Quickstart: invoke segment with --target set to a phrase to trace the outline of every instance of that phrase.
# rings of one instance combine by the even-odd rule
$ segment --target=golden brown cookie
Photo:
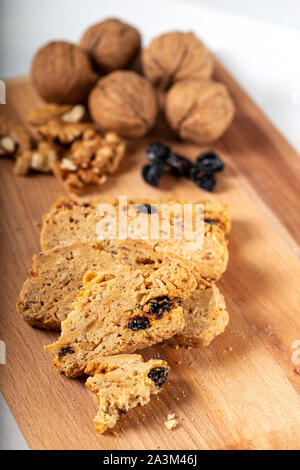
[[[139,236],[143,237],[157,253],[161,253],[167,256],[177,256],[188,261],[198,273],[200,277],[205,279],[209,282],[218,280],[227,268],[228,256],[226,236],[231,226],[228,213],[224,204],[200,201],[199,204],[204,204],[204,234],[202,247],[195,249],[190,249],[190,243],[183,237],[177,239],[172,235],[181,225],[184,201],[174,201],[128,200],[128,237],[138,238],[129,231],[137,224],[146,233],[140,232]],[[83,203],[76,202],[63,198],[55,203],[44,217],[41,235],[41,245],[44,250],[58,245],[63,246],[75,240],[92,243],[98,239],[100,226],[101,230],[106,225],[111,228],[115,225],[106,213],[97,215],[97,209],[100,204],[110,204],[116,215],[116,234],[118,235],[120,213],[118,200],[93,200]],[[158,238],[152,236],[151,231],[150,216],[157,212],[156,216],[167,221],[170,212],[170,228],[171,238],[169,238],[162,225]],[[107,239],[114,237],[108,231]]]
[[[83,288],[71,312],[63,323],[61,335],[56,343],[46,346],[45,350],[54,355],[53,365],[68,376],[75,377],[82,374],[89,362],[98,357],[131,352],[168,339],[183,330],[184,326],[183,312],[179,304],[183,299],[187,298],[196,287],[197,283],[190,270],[181,263],[173,260],[166,259],[160,266],[155,265],[150,269],[131,269],[125,272],[118,273],[110,271],[99,273],[87,272],[83,279]]]
[[[168,342],[174,345],[198,346],[205,347],[209,345],[213,339],[224,331],[229,321],[229,316],[226,310],[226,306],[224,298],[214,283],[206,289],[195,289],[188,298],[184,299],[181,305],[184,313],[185,326],[182,332],[171,338]]]

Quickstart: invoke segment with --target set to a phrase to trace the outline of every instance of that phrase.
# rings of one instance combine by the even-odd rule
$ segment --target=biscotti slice
[[[95,427],[98,432],[103,433],[109,428],[113,427],[122,415],[126,414],[127,411],[139,405],[146,405],[150,400],[150,395],[158,393],[165,382],[167,378],[169,369],[166,361],[159,356],[154,356],[151,360],[144,362],[142,356],[135,354],[122,354],[104,358],[89,364],[86,369],[86,373],[94,376],[87,378],[86,385],[95,395],[96,400],[99,405],[99,409],[94,421]]]
[[[59,330],[61,326],[61,322],[66,319],[72,307],[72,303],[77,299],[77,295],[82,286],[82,281],[84,273],[89,270],[102,271],[122,271],[129,269],[128,265],[139,267],[149,264],[151,265],[159,261],[153,252],[149,251],[149,246],[140,240],[134,242],[129,240],[121,242],[122,249],[118,250],[118,243],[111,242],[107,253],[100,244],[90,245],[76,241],[68,245],[51,249],[34,256],[32,262],[29,278],[25,282],[20,293],[17,305],[17,311],[28,323],[36,327]]]
[[[229,316],[226,307],[225,301],[218,288],[214,284],[205,289],[195,289],[188,298],[182,302],[185,324],[183,331],[171,338],[168,342],[174,345],[179,344],[189,346],[199,346],[204,347],[208,346],[215,337],[224,332],[229,320]]]
[[[126,206],[127,212],[120,208],[118,199],[110,200],[92,200],[84,203],[80,203],[63,198],[59,200],[53,205],[48,214],[44,217],[41,235],[41,245],[44,250],[58,245],[63,246],[75,240],[92,243],[99,239],[99,227],[116,227],[117,239],[119,232],[119,216],[126,213],[128,228],[127,237],[132,238],[145,238],[154,250],[168,255],[174,253],[194,264],[197,268],[200,276],[210,282],[219,279],[227,267],[228,255],[226,235],[230,228],[230,221],[228,213],[224,204],[201,201],[192,205],[193,209],[193,225],[196,219],[195,204],[203,204],[204,208],[204,234],[202,246],[191,249],[191,243],[185,236],[178,238],[174,237],[175,232],[182,224],[184,209],[186,201],[171,200],[163,201],[137,200],[128,200]],[[161,225],[159,235],[150,232],[152,216],[158,220],[169,220],[171,237]],[[100,204],[110,204],[112,211],[110,217],[105,213],[97,215],[97,209]],[[135,222],[143,228],[143,232],[133,234],[132,230],[136,227]],[[107,239],[112,238],[108,230]],[[194,229],[194,236],[199,233]]]
[[[30,324],[37,327],[55,330],[60,330],[61,322],[66,319],[72,308],[72,304],[76,299],[81,288],[84,273],[91,269],[98,271],[121,271],[128,270],[130,266],[135,268],[152,269],[153,265],[163,263],[164,256],[157,255],[148,244],[141,240],[112,241],[104,246],[100,244],[91,245],[80,242],[73,242],[69,245],[51,249],[34,256],[29,277],[25,282],[20,293],[17,305],[17,312]],[[202,288],[206,288],[206,281],[198,281]]]
[[[68,376],[75,377],[82,374],[88,363],[96,357],[132,352],[168,339],[183,330],[184,322],[182,309],[178,303],[189,296],[198,284],[189,269],[179,262],[167,259],[159,266],[155,265],[150,269],[132,269],[127,272],[86,273],[83,279],[83,289],[79,295],[78,301],[73,304],[73,309],[62,325],[61,335],[56,343],[48,346],[44,349],[54,355],[53,365]]]

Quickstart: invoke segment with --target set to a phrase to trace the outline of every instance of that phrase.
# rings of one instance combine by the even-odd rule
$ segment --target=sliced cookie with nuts
[[[183,310],[185,325],[183,331],[170,339],[168,343],[173,345],[196,346],[207,347],[215,337],[223,333],[229,321],[229,315],[227,311],[224,298],[215,284],[213,284],[205,289],[195,289],[188,298],[184,299],[181,305]]]
[[[164,359],[159,356],[154,356],[151,360],[144,362],[142,356],[135,354],[123,354],[119,355],[102,357],[89,363],[85,370],[86,374],[93,375],[87,379],[86,385],[95,395],[95,399],[100,407],[94,420],[95,427],[98,432],[103,433],[108,429],[114,427],[121,416],[126,414],[131,409],[139,405],[146,405],[150,400],[150,394],[158,394],[167,379],[169,369],[168,364]]]
[[[82,287],[83,275],[88,269],[105,270],[120,272],[135,268],[152,269],[154,264],[161,265],[164,259],[154,252],[146,242],[139,240],[126,240],[124,241],[114,241],[93,246],[79,242],[74,242],[67,246],[51,249],[34,256],[30,272],[30,276],[25,282],[20,293],[17,308],[20,315],[32,326],[56,330],[60,330],[61,322],[65,320],[72,309],[72,305]],[[185,322],[184,330],[169,341],[174,344],[207,346],[214,337],[223,332],[228,322],[228,316],[223,297],[215,285],[210,286],[201,285],[186,299],[182,303],[183,314]]]
[[[121,263],[121,261],[116,255],[103,251],[100,247],[96,246],[87,245],[80,242],[74,242],[69,245],[64,247],[57,247],[34,256],[32,262],[30,272],[30,276],[25,282],[20,293],[17,305],[17,309],[20,315],[30,324],[37,327],[59,330],[61,326],[61,322],[66,319],[72,308],[72,304],[77,298],[78,293],[82,287],[83,274],[89,269],[93,269],[101,271],[111,270],[121,271],[126,269],[126,265]]]
[[[127,208],[124,213],[128,223],[128,237],[146,239],[155,252],[164,254],[168,256],[177,256],[185,260],[194,267],[195,275],[210,282],[218,280],[226,269],[228,260],[228,255],[226,235],[230,228],[230,220],[225,204],[201,201],[197,204],[204,204],[204,233],[202,246],[196,249],[190,249],[190,243],[184,238],[171,238],[161,231],[158,238],[153,237],[151,230],[153,218],[158,217],[170,221],[170,234],[174,233],[176,229],[182,227],[182,217],[185,201],[173,200],[167,200],[157,201],[132,199],[127,201]],[[44,250],[57,246],[63,246],[75,240],[92,243],[98,240],[99,236],[108,238],[112,235],[106,231],[99,234],[98,229],[106,225],[113,227],[113,221],[108,218],[116,216],[117,231],[120,213],[119,200],[94,199],[81,203],[62,198],[55,203],[44,217],[41,235],[41,245]],[[101,214],[97,209],[100,204],[110,204],[114,208],[110,217],[105,213]],[[139,238],[136,233],[132,235],[130,229],[135,227],[135,222],[139,222],[139,226],[144,228]]]
[[[160,266],[154,265],[152,269],[131,269],[130,271],[117,273],[109,272],[96,273],[91,271],[86,273],[83,279],[83,288],[71,312],[62,324],[61,335],[56,343],[46,346],[45,350],[54,355],[53,365],[66,375],[72,377],[82,375],[89,362],[100,356],[107,356],[122,353],[129,353],[168,339],[183,330],[184,326],[183,311],[179,304],[184,299],[188,297],[197,285],[196,281],[190,270],[180,263],[173,260],[166,259]]]

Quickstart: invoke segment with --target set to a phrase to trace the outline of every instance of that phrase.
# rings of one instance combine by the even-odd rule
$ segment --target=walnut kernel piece
[[[38,144],[37,149],[32,152],[31,170],[32,169],[40,172],[47,173],[51,172],[51,167],[53,163],[58,159],[59,152],[56,146],[48,142],[43,141]]]
[[[73,106],[67,105],[51,104],[43,108],[37,109],[31,112],[29,116],[29,121],[37,130],[40,135],[50,141],[57,141],[63,144],[69,144],[81,136],[83,132],[93,125],[89,122],[85,122],[87,118],[87,113],[85,107],[82,105],[77,105]]]
[[[73,192],[81,192],[85,185],[93,184],[103,185],[107,180],[107,176],[116,172],[123,157],[125,152],[125,143],[114,133],[110,132],[103,136],[92,129],[87,129],[83,134],[81,138],[77,140],[71,145],[70,149],[61,162],[56,162],[52,167],[53,171],[57,177],[62,180],[67,190]]]
[[[23,127],[20,126],[10,119],[4,115],[0,115],[0,155],[4,156],[8,156],[15,157],[22,152],[31,148],[31,141],[29,136]]]
[[[15,164],[14,171],[16,174],[24,176],[28,174],[31,168],[32,169],[39,172],[48,173],[52,171],[51,168],[53,163],[58,160],[59,156],[59,148],[52,143],[44,141],[38,143],[37,148],[32,150],[27,150],[23,152],[18,156]]]
[[[0,139],[0,153],[3,155],[13,155],[15,151],[17,146],[16,143],[11,137],[7,136]]]
[[[62,121],[69,123],[77,123],[82,121],[86,113],[84,106],[79,104],[79,105],[74,106],[71,110],[62,115]]]

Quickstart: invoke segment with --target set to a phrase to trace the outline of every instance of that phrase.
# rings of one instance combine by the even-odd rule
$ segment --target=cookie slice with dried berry
[[[92,375],[86,380],[86,385],[94,394],[99,407],[97,414],[94,420],[95,427],[98,432],[103,433],[108,429],[114,427],[121,416],[126,414],[131,409],[139,405],[146,405],[150,400],[150,395],[158,394],[167,379],[169,369],[168,364],[161,356],[154,356],[151,360],[144,362],[142,356],[135,354],[123,354],[119,355],[102,357],[89,363],[85,370],[88,375]]]
[[[126,272],[108,272],[97,273],[88,271],[83,278],[83,288],[67,319],[62,324],[61,335],[56,343],[46,346],[45,350],[54,355],[53,365],[66,375],[72,377],[82,375],[88,363],[99,356],[106,356],[122,353],[129,353],[166,340],[183,330],[184,326],[183,312],[180,303],[194,291],[197,286],[197,282],[191,272],[182,262],[166,258],[160,265],[154,265],[145,269],[131,269]]]

